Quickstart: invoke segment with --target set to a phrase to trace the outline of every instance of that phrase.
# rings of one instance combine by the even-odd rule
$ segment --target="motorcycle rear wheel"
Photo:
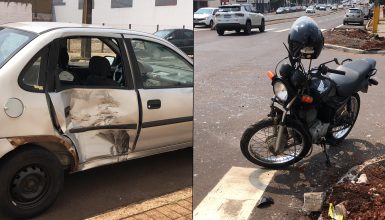
[[[294,151],[290,152],[293,146],[287,147],[285,149],[280,155],[274,155],[271,148],[274,146],[277,135],[278,126],[274,122],[272,118],[266,118],[247,128],[243,134],[240,143],[240,147],[243,154],[249,161],[260,166],[271,169],[280,169],[291,165],[299,161],[306,156],[310,149],[312,144],[309,136],[298,122],[286,118],[287,133],[293,136],[287,139],[286,143],[288,146],[291,139],[294,145]],[[265,149],[266,155],[264,156],[260,155],[257,150]],[[299,141],[300,146],[297,146],[296,141]]]
[[[347,127],[339,131],[333,132],[328,132],[326,139],[327,142],[332,145],[337,145],[343,141],[348,135],[352,129],[353,128],[358,116],[360,108],[360,98],[358,94],[357,93],[351,96],[351,101],[347,102],[351,104],[352,111],[348,112],[349,114],[353,114],[353,117],[350,125],[346,125]],[[338,119],[339,118],[335,119],[338,120]],[[333,128],[331,129],[333,129],[337,129]]]

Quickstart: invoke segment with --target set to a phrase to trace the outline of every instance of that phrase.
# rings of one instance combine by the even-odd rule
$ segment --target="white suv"
[[[211,28],[215,27],[214,26],[214,18],[215,14],[218,10],[218,8],[211,8],[205,7],[207,8],[201,8],[197,10],[194,14],[194,28],[196,24],[197,25],[203,25],[208,26]]]
[[[215,15],[215,22],[218,35],[222,36],[225,30],[234,30],[238,33],[243,29],[246,34],[250,34],[252,28],[259,28],[260,32],[264,32],[265,28],[265,19],[263,15],[254,10],[251,4],[234,4],[232,5],[228,5],[220,6],[218,11]]]

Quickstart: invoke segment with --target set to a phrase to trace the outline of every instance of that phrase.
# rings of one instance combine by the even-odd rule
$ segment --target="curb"
[[[385,160],[385,155],[382,155],[382,156],[371,159],[366,161],[362,164],[361,165],[357,165],[353,167],[343,176],[340,179],[337,183],[337,184],[340,183],[347,181],[351,181],[357,178],[361,171],[368,166]]]
[[[385,50],[366,50],[351,48],[341,46],[330,44],[324,44],[324,47],[330,49],[334,49],[340,51],[352,53],[359,54],[384,54],[385,56]]]
[[[192,189],[193,188],[189,187],[184,189],[171,193],[155,198],[133,204],[114,210],[107,211],[101,214],[85,219],[88,220],[102,220],[106,219],[113,220],[117,220],[124,219],[140,215],[144,213],[149,212],[158,208],[166,206],[170,204],[174,204],[178,202],[192,197]],[[192,203],[190,208],[192,209]],[[192,215],[192,210],[191,212]]]

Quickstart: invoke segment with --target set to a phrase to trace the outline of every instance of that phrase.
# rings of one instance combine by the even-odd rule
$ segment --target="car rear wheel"
[[[224,34],[224,30],[219,28],[217,28],[217,32],[219,36],[223,36]]]
[[[14,218],[21,219],[30,218],[39,214],[51,206],[55,200],[63,185],[63,170],[61,165],[55,155],[44,149],[32,146],[28,146],[23,149],[17,151],[8,157],[1,163],[0,172],[1,173],[0,178],[0,207],[1,211]]]
[[[251,34],[251,30],[252,28],[251,23],[252,22],[248,21],[246,22],[246,26],[244,30],[245,34]]]

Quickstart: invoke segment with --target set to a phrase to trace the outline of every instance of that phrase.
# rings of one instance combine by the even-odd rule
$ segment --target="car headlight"
[[[273,86],[273,90],[275,95],[280,101],[285,102],[287,101],[288,97],[288,91],[286,85],[281,81],[276,81]]]

